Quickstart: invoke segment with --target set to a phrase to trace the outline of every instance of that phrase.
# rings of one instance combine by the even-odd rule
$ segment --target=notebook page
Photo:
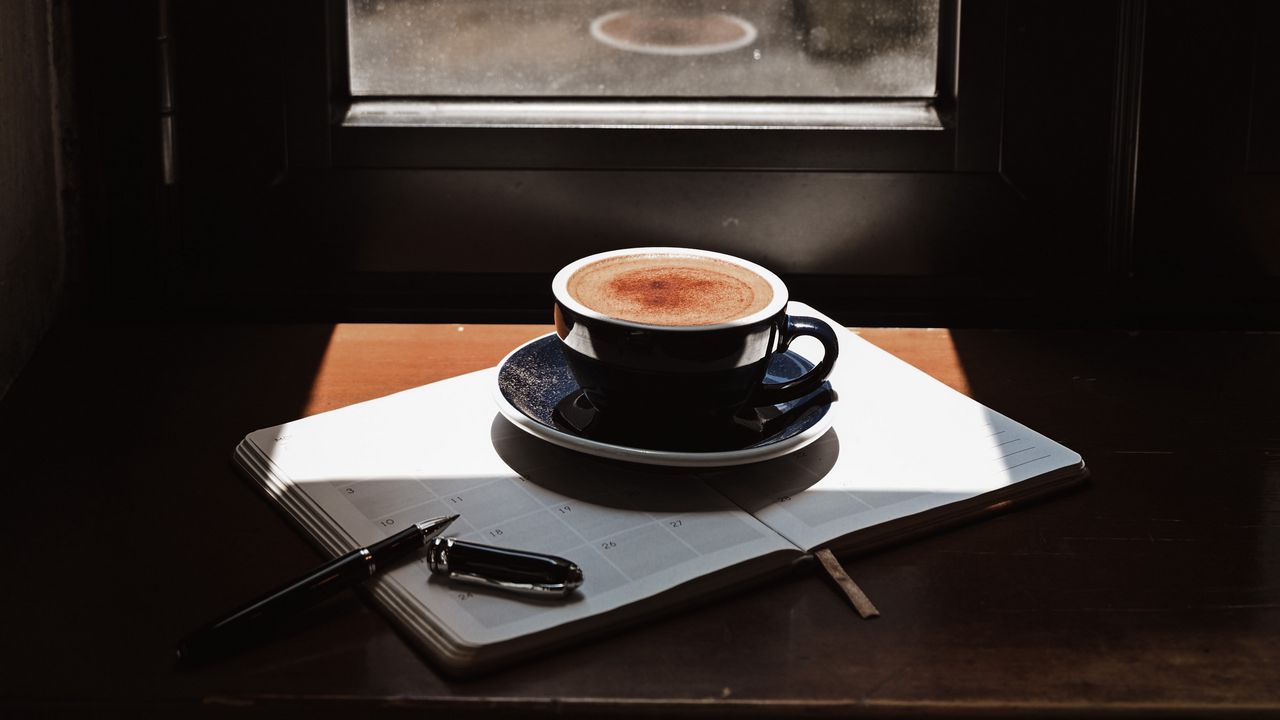
[[[248,438],[268,475],[287,492],[304,492],[307,504],[350,539],[350,547],[372,543],[419,520],[457,512],[462,516],[447,533],[465,540],[561,555],[583,567],[585,581],[578,597],[554,605],[441,581],[420,564],[404,566],[390,573],[420,611],[434,617],[442,633],[463,645],[481,645],[517,637],[620,607],[717,570],[781,550],[796,552],[793,546],[689,473],[621,466],[552,446],[519,430],[496,413],[488,391],[495,371],[486,370],[252,433]]]
[[[721,471],[705,476],[712,485],[801,548],[812,549],[853,532],[1013,486],[1019,482],[1054,472],[1077,468],[1082,462],[1078,454],[952,389],[850,332],[841,332],[841,356],[831,380],[840,398],[833,407],[833,428],[815,443],[789,456],[758,465]],[[792,312],[826,318],[809,307],[793,303]],[[798,347],[802,354],[820,355],[821,349]]]

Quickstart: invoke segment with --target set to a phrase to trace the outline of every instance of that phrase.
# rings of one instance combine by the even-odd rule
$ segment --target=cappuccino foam
[[[694,326],[724,323],[751,315],[767,307],[773,299],[773,289],[768,280],[749,269],[717,258],[669,254],[640,254],[609,257],[580,268],[569,277],[567,287],[569,294],[585,306],[604,315],[626,321],[663,326]]]

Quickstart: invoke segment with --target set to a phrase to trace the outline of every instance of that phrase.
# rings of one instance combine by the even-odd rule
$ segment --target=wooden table
[[[860,621],[821,577],[805,574],[471,680],[447,680],[427,665],[359,595],[347,594],[317,611],[321,620],[275,642],[198,672],[174,670],[173,642],[194,626],[317,562],[318,554],[229,463],[232,448],[248,431],[491,365],[514,346],[547,330],[539,326],[285,325],[189,325],[58,327],[0,406],[0,474],[6,499],[0,527],[8,568],[0,615],[4,670],[0,675],[0,716],[200,713],[252,716],[691,716],[1280,715],[1280,335],[1237,333],[1120,333],[864,330],[864,337],[985,403],[1084,454],[1094,475],[1087,486],[1017,511],[844,562],[884,614],[878,620]]]

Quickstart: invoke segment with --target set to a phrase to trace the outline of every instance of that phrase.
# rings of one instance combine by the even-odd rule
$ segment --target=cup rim
[[[743,258],[713,251],[678,247],[634,247],[617,249],[593,254],[578,259],[560,269],[553,279],[552,288],[556,301],[581,316],[617,325],[640,329],[679,332],[701,332],[742,327],[757,323],[777,315],[788,303],[788,290],[781,278],[767,268]],[[681,255],[716,259],[741,266],[763,277],[771,286],[773,297],[768,305],[756,312],[740,318],[719,323],[685,326],[650,324],[616,318],[589,308],[571,296],[567,289],[568,280],[576,271],[589,264],[613,257],[644,254],[663,255]]]

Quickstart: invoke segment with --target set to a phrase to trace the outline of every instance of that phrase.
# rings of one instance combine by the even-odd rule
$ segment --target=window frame
[[[327,0],[322,7],[314,4],[306,19],[292,27],[289,41],[290,69],[286,81],[291,106],[299,109],[289,114],[291,163],[303,167],[344,168],[638,170],[767,170],[870,172],[961,172],[998,170],[1003,76],[1006,0],[975,2],[940,0],[937,97],[927,102],[934,121],[929,124],[884,122],[884,112],[912,101],[869,99],[816,104],[849,106],[852,120],[841,125],[683,125],[639,126],[627,123],[574,123],[555,126],[532,123],[426,125],[415,121],[367,123],[357,119],[370,100],[352,97],[349,91],[346,0]],[[377,98],[378,103],[412,103],[415,98]],[[579,101],[593,106],[645,101]],[[473,98],[467,101],[510,101],[506,99]],[[683,99],[656,99],[652,101],[688,102]]]

